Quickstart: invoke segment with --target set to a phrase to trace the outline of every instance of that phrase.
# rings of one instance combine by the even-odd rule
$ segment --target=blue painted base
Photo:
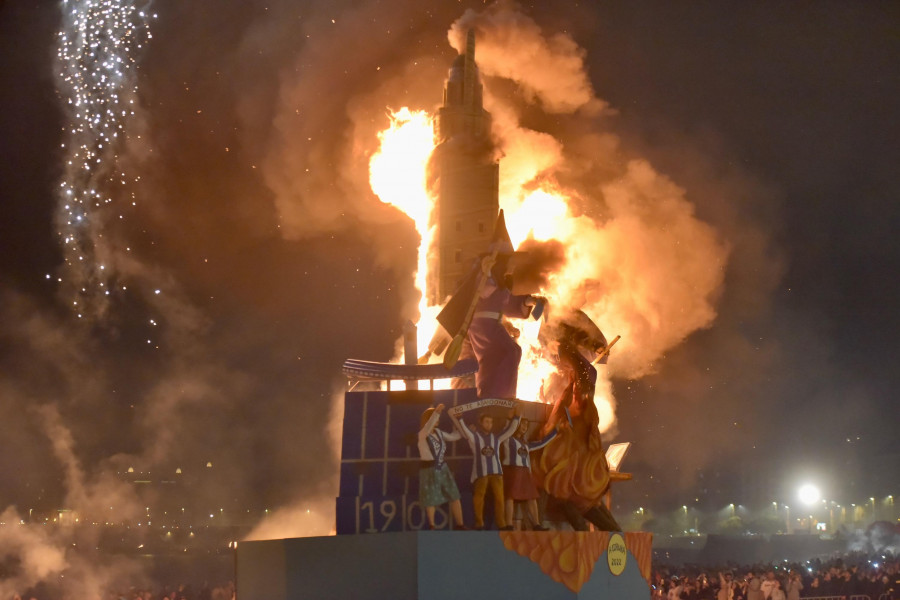
[[[601,555],[589,579],[577,594],[545,575],[534,562],[505,548],[498,532],[419,531],[411,532],[240,542],[237,552],[237,594],[240,600],[298,600],[303,598],[353,600],[448,600],[462,598],[469,600],[496,600],[504,598],[561,600],[586,598],[647,600],[650,596],[649,586],[641,575],[635,560],[627,560],[624,572],[615,577],[608,568],[606,554]]]

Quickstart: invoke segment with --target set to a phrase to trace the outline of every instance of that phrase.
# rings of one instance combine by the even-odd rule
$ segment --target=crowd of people
[[[829,561],[814,560],[802,564],[794,563],[790,564],[741,566],[731,564],[713,569],[691,566],[675,568],[660,566],[653,568],[651,600],[798,600],[802,598],[844,598],[848,600],[855,596],[865,596],[872,600],[900,600],[900,560],[889,555],[872,557],[859,554],[854,554]]]
[[[189,584],[180,584],[173,586],[166,586],[156,589],[144,586],[125,589],[109,589],[95,597],[105,600],[235,600],[235,586],[233,582],[228,582],[217,586],[206,584],[196,588]],[[40,586],[37,588],[29,590],[23,595],[18,594],[12,595],[12,600],[73,600],[72,591],[59,587]]]
[[[651,600],[794,600],[818,598],[837,598],[847,600],[900,600],[900,559],[889,554],[870,556],[858,553],[854,553],[826,561],[817,559],[801,563],[785,563],[745,566],[730,563],[713,568],[691,565],[678,566],[654,565],[651,575]],[[235,587],[233,581],[218,586],[204,585],[196,588],[189,585],[181,585],[155,590],[137,587],[126,590],[110,590],[102,595],[103,600],[235,600]],[[44,600],[54,598],[68,598],[67,592],[59,589],[56,593],[46,590],[28,590],[25,595],[15,595],[12,600]]]
[[[176,589],[164,588],[155,594],[152,590],[142,589],[131,589],[127,593],[113,592],[108,595],[107,600],[235,600],[235,587],[233,581],[219,586],[212,586],[205,584],[197,590],[190,585],[179,585]]]

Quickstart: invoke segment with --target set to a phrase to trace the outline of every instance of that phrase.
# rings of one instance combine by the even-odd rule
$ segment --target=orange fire
[[[421,237],[417,266],[416,283],[418,289],[424,290],[427,267],[427,250],[435,231],[428,225],[436,200],[427,192],[426,171],[428,160],[435,146],[432,130],[432,118],[424,111],[412,111],[405,107],[391,114],[390,127],[378,134],[380,149],[370,158],[370,185],[373,191],[382,201],[398,208],[412,219]],[[420,308],[424,308],[424,301]]]
[[[553,174],[564,168],[562,143],[547,134],[525,130],[498,105],[492,107],[498,132],[498,148],[502,153],[499,199],[514,246],[529,238],[560,241],[565,249],[565,264],[552,274],[542,292],[553,306],[580,309],[611,337],[621,335],[606,367],[600,367],[594,401],[600,417],[600,432],[610,430],[615,420],[610,372],[635,379],[650,372],[665,351],[681,343],[691,332],[709,325],[715,316],[714,301],[723,279],[728,250],[712,227],[696,218],[693,207],[680,188],[641,159],[611,161],[610,176],[596,190],[598,201],[590,202],[557,184]],[[390,127],[379,134],[381,146],[370,162],[370,184],[381,200],[396,206],[412,218],[421,236],[415,285],[424,293],[430,243],[434,233],[429,227],[436,200],[427,193],[426,166],[434,145],[432,118],[426,112],[403,109],[392,114]],[[555,368],[542,357],[537,335],[540,323],[516,320],[523,352],[517,395],[523,400],[540,401],[543,381]],[[419,307],[419,348],[425,348],[438,326],[435,319],[439,307],[425,305],[424,294]],[[602,208],[602,215],[586,214],[577,207],[587,205]]]
[[[412,219],[421,237],[418,253],[416,285],[423,295],[419,305],[419,348],[425,348],[437,327],[436,317],[440,306],[426,306],[424,291],[428,265],[428,249],[434,234],[434,228],[429,225],[436,200],[428,191],[426,183],[426,169],[429,157],[435,146],[432,117],[425,112],[403,108],[391,114],[390,126],[378,134],[380,147],[370,160],[369,168],[371,188],[382,201],[397,207]],[[578,220],[572,217],[565,198],[560,192],[548,189],[537,189],[520,198],[501,198],[500,202],[506,211],[508,227],[513,244],[517,245],[529,237],[540,240],[558,239],[565,242],[578,233]],[[555,368],[542,357],[537,337],[540,322],[526,321],[516,323],[522,332],[519,341],[524,351],[519,376],[518,395],[521,399],[539,401],[542,382]],[[596,401],[601,418],[601,430],[607,429],[614,420],[609,386],[600,381]],[[565,269],[550,279],[555,285],[541,292],[553,303],[567,285],[577,285],[577,272],[568,273]]]
[[[380,146],[369,162],[370,186],[381,201],[395,206],[411,218],[420,236],[415,284],[422,294],[419,304],[418,337],[418,348],[426,348],[438,324],[436,320],[440,307],[427,306],[424,293],[428,268],[428,251],[435,232],[430,223],[436,200],[428,191],[426,180],[428,160],[435,147],[433,131],[433,119],[426,111],[413,111],[405,107],[390,114],[390,126],[378,134]]]

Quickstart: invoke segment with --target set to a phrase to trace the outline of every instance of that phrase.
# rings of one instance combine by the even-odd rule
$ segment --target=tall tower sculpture
[[[482,86],[475,58],[475,31],[467,32],[466,52],[457,56],[450,69],[444,92],[443,102],[435,122],[435,136],[438,142],[432,163],[435,189],[437,193],[437,229],[435,238],[436,268],[432,272],[427,291],[429,304],[440,304],[455,290],[458,283],[471,266],[473,259],[488,248],[499,208],[498,195],[499,166],[494,157],[491,135],[491,117],[482,105]]]

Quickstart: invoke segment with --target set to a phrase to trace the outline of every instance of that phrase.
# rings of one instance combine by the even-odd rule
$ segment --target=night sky
[[[141,181],[127,185],[137,204],[115,198],[117,219],[104,225],[105,244],[129,249],[115,276],[128,291],[114,294],[101,317],[79,320],[66,303],[63,258],[54,218],[62,169],[61,130],[67,118],[56,92],[55,37],[61,23],[55,2],[0,1],[0,188],[3,205],[0,242],[0,506],[53,508],[73,503],[72,486],[83,490],[88,503],[102,494],[107,474],[123,470],[203,472],[205,483],[197,504],[280,508],[334,496],[329,428],[344,357],[387,360],[416,300],[412,279],[417,237],[409,219],[360,186],[360,174],[392,107],[436,108],[454,51],[447,42],[447,30],[473,3],[448,3],[426,10],[417,2],[154,2],[153,38],[138,59],[139,108],[120,165]],[[615,379],[619,441],[635,442],[624,466],[636,476],[615,498],[624,505],[678,506],[693,501],[715,510],[729,503],[791,502],[800,482],[816,481],[826,497],[849,503],[900,492],[896,402],[900,296],[899,109],[900,4],[890,2],[748,3],[579,3],[525,4],[519,8],[548,34],[567,32],[582,49],[595,94],[613,109],[597,127],[619,137],[623,155],[642,157],[686,191],[698,218],[714,227],[731,248],[715,320],[655,363],[656,372],[638,380]],[[567,124],[536,114],[531,126],[564,133]],[[77,460],[83,471],[73,484],[67,459]],[[67,451],[50,442],[64,435],[73,437]],[[286,208],[291,189],[307,199]],[[298,183],[284,175],[311,171]],[[485,82],[500,94],[504,82]]]

